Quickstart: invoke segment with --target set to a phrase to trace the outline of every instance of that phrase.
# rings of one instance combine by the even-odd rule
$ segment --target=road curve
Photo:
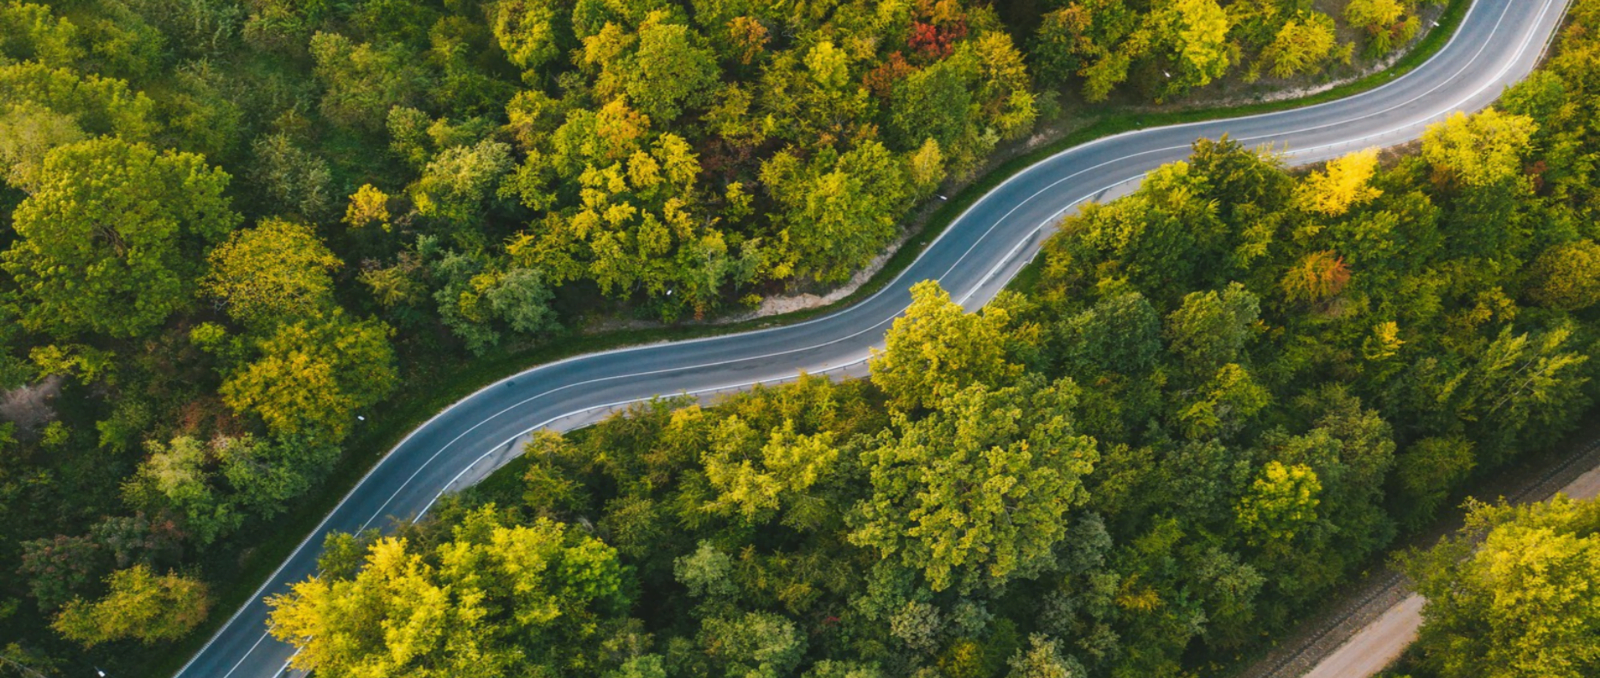
[[[388,517],[424,514],[440,494],[504,455],[505,448],[530,429],[570,426],[580,415],[663,394],[702,393],[791,378],[800,369],[813,373],[858,368],[908,302],[911,283],[934,278],[970,309],[989,301],[1036,252],[1048,226],[1081,203],[1127,193],[1150,169],[1185,158],[1194,139],[1229,135],[1249,145],[1272,145],[1294,163],[1316,162],[1371,146],[1391,146],[1418,138],[1426,126],[1454,112],[1480,110],[1533,69],[1562,15],[1568,0],[1475,0],[1454,38],[1430,61],[1392,83],[1349,98],[1292,111],[1130,132],[1087,143],[1046,159],[1002,183],[961,215],[892,284],[858,304],[808,322],[739,334],[629,348],[575,357],[525,371],[485,388],[446,409],[411,433],[363,478],[253,596],[176,675],[180,678],[271,678],[282,673],[294,649],[266,635],[266,598],[313,574],[324,533],[386,526]]]

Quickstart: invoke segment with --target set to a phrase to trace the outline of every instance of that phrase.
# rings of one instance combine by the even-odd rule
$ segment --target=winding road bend
[[[254,595],[176,675],[180,678],[272,678],[283,673],[294,648],[267,636],[268,609],[262,600],[315,573],[319,545],[327,532],[387,526],[389,516],[407,517],[424,514],[441,493],[483,476],[527,432],[546,427],[565,429],[592,420],[595,413],[662,394],[703,394],[792,378],[798,371],[859,373],[861,365],[908,302],[912,283],[933,278],[969,309],[990,300],[1036,252],[1049,226],[1082,202],[1124,195],[1151,169],[1186,157],[1193,140],[1228,135],[1248,145],[1271,145],[1294,163],[1317,162],[1367,147],[1396,145],[1419,138],[1426,126],[1455,112],[1481,110],[1533,69],[1563,15],[1567,0],[1476,0],[1450,42],[1427,63],[1386,85],[1346,99],[1279,113],[1136,131],[1110,137],[1064,151],[1021,172],[973,204],[885,290],[853,306],[807,322],[745,333],[595,353],[541,366],[502,380],[456,403],[412,432],[363,478]]]

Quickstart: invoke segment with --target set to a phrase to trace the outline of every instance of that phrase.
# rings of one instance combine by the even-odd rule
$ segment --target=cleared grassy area
[[[1136,129],[1243,116],[1295,109],[1343,98],[1381,86],[1416,68],[1444,47],[1465,16],[1471,0],[1451,0],[1436,27],[1390,69],[1305,98],[1214,109],[1150,113],[1112,112],[1096,116],[1084,127],[1053,142],[1001,164],[940,205],[921,230],[912,236],[870,281],[834,305],[734,324],[683,326],[566,337],[535,348],[498,350],[435,373],[442,377],[410,380],[377,411],[367,412],[364,426],[345,443],[346,453],[314,495],[304,498],[295,510],[270,523],[255,526],[212,548],[212,556],[201,563],[209,581],[223,582],[216,591],[216,606],[211,618],[184,641],[159,651],[132,648],[132,665],[141,667],[136,676],[172,676],[252,594],[376,462],[404,437],[432,415],[473,392],[508,375],[565,357],[620,347],[732,333],[795,323],[829,313],[864,299],[889,284],[965,210],[999,184],[1045,158],[1082,143]],[[1022,287],[1037,277],[1036,262],[1025,269],[1012,285]],[[516,472],[514,463],[488,482],[508,483],[502,477]]]

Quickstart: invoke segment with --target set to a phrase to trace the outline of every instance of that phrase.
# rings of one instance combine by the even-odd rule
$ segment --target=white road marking
[[[368,471],[324,517],[318,525],[279,566],[251,597],[175,675],[182,676],[195,661],[208,650],[251,604],[261,599],[285,567],[324,530],[328,521],[350,500],[366,481],[397,450],[436,420],[487,391],[508,381],[577,360],[585,360],[654,348],[664,345],[680,346],[722,339],[732,335],[715,335],[705,337],[627,347],[570,357],[528,369],[494,382],[453,403],[411,431]],[[448,448],[477,428],[524,404],[564,389],[612,380],[641,377],[679,371],[702,369],[771,358],[822,348],[858,337],[895,320],[904,309],[900,309],[894,316],[847,336],[801,348],[686,367],[669,368],[598,378],[564,385],[520,401],[478,422],[435,452],[388,498],[375,514],[363,523],[362,530],[383,514],[384,509],[425,469]],[[1227,122],[1235,123],[1288,114],[1299,114],[1325,106],[1348,102],[1347,98],[1291,109],[1229,119],[1198,121],[1148,129],[1132,130],[1090,141],[1054,154],[1009,177],[975,201],[950,223],[957,224],[1012,182],[1028,176],[1037,168],[1070,153],[1077,153],[1125,136]],[[1406,129],[1435,122],[1438,116],[1450,113],[1496,84],[1524,56],[1533,36],[1531,31],[1514,57],[1505,63],[1495,77],[1472,93],[1445,109],[1408,124],[1354,141],[1346,141],[1284,152],[1284,155],[1302,154],[1395,134]],[[1060,184],[1102,167],[1142,156],[1187,148],[1186,144],[1143,151],[1107,161],[1053,182],[1017,204],[989,226],[937,280],[943,280],[1006,220],[1020,208]],[[1238,138],[1242,142],[1294,135],[1345,125],[1388,113],[1425,98],[1467,72],[1489,46],[1486,41],[1459,71],[1422,94],[1378,112],[1329,124],[1270,134]],[[962,304],[992,279],[1015,256],[1018,251],[1063,214],[1102,192],[1133,180],[1142,179],[1148,173],[1120,181],[1087,195],[1059,211],[1034,230],[998,264],[982,277],[962,298]],[[797,323],[740,332],[739,336],[751,336],[781,330],[790,330],[826,320],[833,320],[864,306],[882,294],[900,289],[898,284],[912,270],[909,266],[888,284],[863,300],[830,314]],[[554,417],[513,437],[503,445],[559,419],[591,411],[646,401],[656,396],[652,396],[578,410]],[[1397,86],[1411,76],[1424,70],[1426,63],[1366,94],[1373,93]],[[743,387],[785,379],[766,379],[741,384],[704,389],[685,393],[689,395]],[[228,678],[271,633],[265,633],[223,678]],[[1460,36],[1459,30],[1428,62],[1447,52]],[[1508,3],[1490,33],[1496,33],[1503,24],[1512,4]],[[947,228],[923,249],[927,251],[956,229]],[[1555,0],[1546,0],[1535,25],[1541,23]],[[1479,6],[1475,1],[1462,21],[1463,27]],[[421,511],[424,515],[445,491],[441,490]],[[470,465],[444,487],[449,487],[470,469]],[[500,446],[496,446],[473,463],[481,461]],[[840,367],[859,364],[864,358]]]

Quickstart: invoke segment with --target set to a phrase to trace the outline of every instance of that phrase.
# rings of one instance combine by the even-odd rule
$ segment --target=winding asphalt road
[[[855,305],[809,322],[740,334],[638,347],[582,356],[538,367],[493,384],[443,411],[410,434],[362,479],[250,600],[177,675],[181,678],[271,678],[283,672],[294,648],[268,636],[265,598],[315,573],[318,548],[329,530],[351,531],[388,525],[388,516],[409,517],[425,513],[440,494],[486,472],[523,433],[543,427],[566,428],[581,422],[585,415],[663,394],[706,393],[791,378],[798,372],[856,371],[909,301],[909,286],[933,278],[969,309],[989,301],[1035,253],[1048,227],[1081,203],[1126,194],[1151,169],[1186,157],[1195,138],[1229,135],[1249,145],[1272,145],[1293,163],[1317,162],[1367,147],[1396,145],[1419,137],[1427,125],[1456,112],[1486,108],[1506,86],[1529,74],[1559,22],[1568,0],[1476,0],[1450,43],[1426,64],[1387,85],[1347,99],[1280,113],[1131,132],[1075,147],[1039,163],[1002,184],[969,208],[885,290]]]

